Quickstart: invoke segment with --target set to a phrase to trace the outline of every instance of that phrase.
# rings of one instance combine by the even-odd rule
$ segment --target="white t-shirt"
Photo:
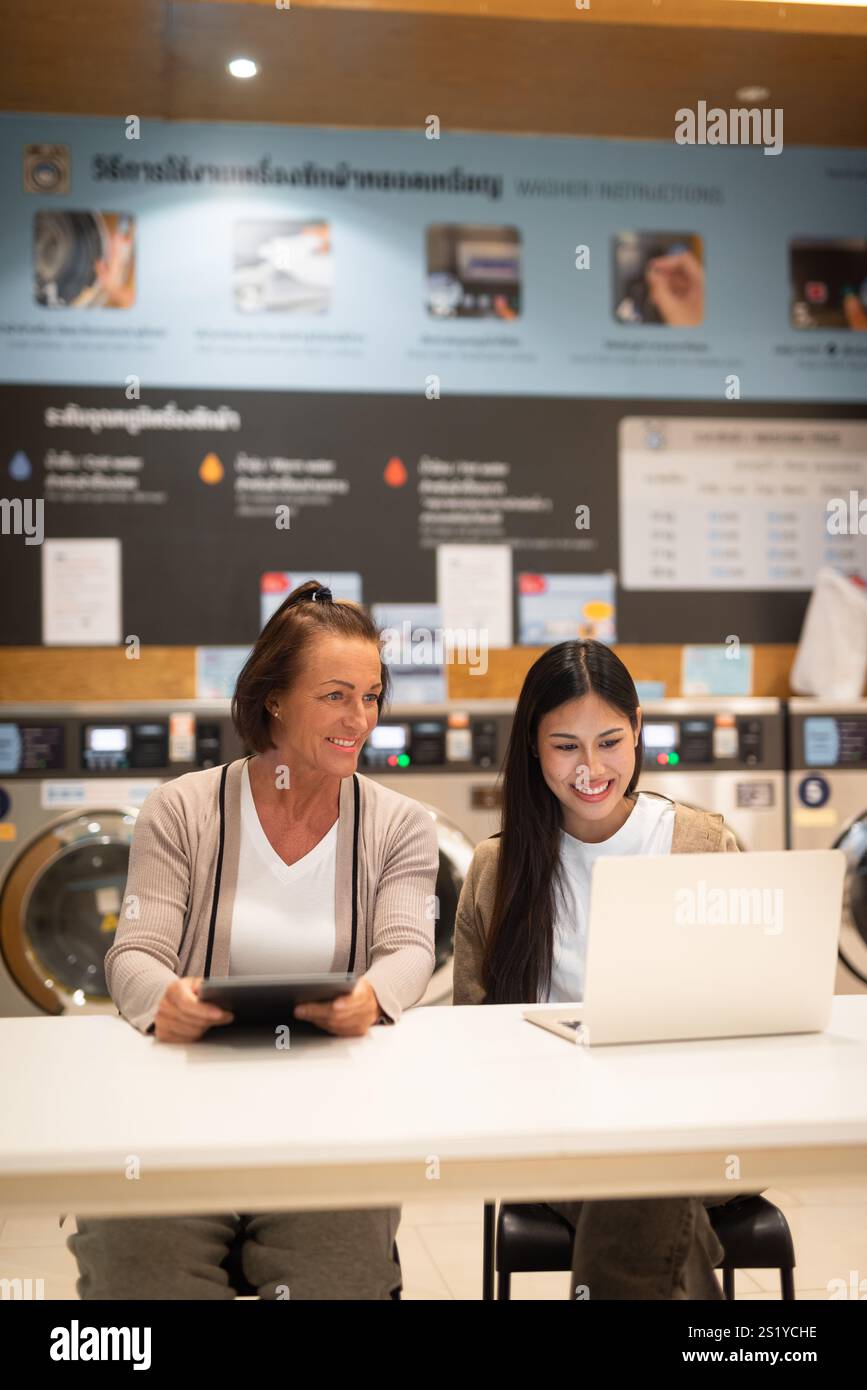
[[[232,912],[229,975],[328,972],[332,966],[336,937],[335,892],[337,821],[315,847],[290,867],[271,846],[259,820],[251,790],[247,763],[242,770],[241,803],[241,834],[237,888]]]
[[[576,839],[564,831],[560,831],[560,858],[564,899],[555,893],[554,947],[551,987],[545,1002],[570,1003],[583,1001],[588,919],[592,868],[598,858],[608,856],[668,854],[671,849],[674,820],[674,804],[666,800],[640,792],[637,802],[628,819],[614,835],[601,843],[586,843]]]

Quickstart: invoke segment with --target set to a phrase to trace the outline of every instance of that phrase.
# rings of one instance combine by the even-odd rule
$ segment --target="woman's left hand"
[[[309,1003],[297,1006],[294,1011],[294,1017],[310,1022],[331,1033],[344,1036],[361,1036],[378,1021],[381,1011],[375,992],[368,982],[362,977],[349,994],[338,996],[335,1000],[325,1003]]]

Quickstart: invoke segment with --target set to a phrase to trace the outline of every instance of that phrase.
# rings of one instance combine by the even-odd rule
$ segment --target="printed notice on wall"
[[[119,645],[121,641],[121,542],[117,539],[53,539],[44,541],[42,548],[42,640],[44,645]]]
[[[867,493],[867,425],[841,420],[680,418],[623,419],[619,426],[619,458],[621,585],[624,589],[741,590],[810,590],[823,564],[867,579],[867,534],[861,531],[859,499]]]
[[[437,548],[437,599],[442,611],[445,628],[454,632],[470,630],[488,648],[502,648],[512,646],[512,556],[510,547],[497,545],[444,545]]]
[[[204,699],[232,699],[238,676],[250,653],[250,647],[232,646],[223,647],[196,647],[196,697]]]
[[[685,645],[682,650],[681,690],[684,696],[723,695],[728,696],[748,696],[752,694],[753,678],[754,651],[752,646],[743,645],[736,639],[724,645]]]
[[[330,587],[334,600],[346,600],[360,604],[362,600],[362,575],[357,572],[344,571],[336,572],[323,567],[315,566],[308,571],[292,573],[284,571],[268,572],[260,576],[260,623],[263,627],[296,587],[315,577],[323,586]]]

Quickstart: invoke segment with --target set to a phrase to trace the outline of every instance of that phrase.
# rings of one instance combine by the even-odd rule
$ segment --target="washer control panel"
[[[26,716],[0,707],[0,777],[7,779],[37,779],[47,777],[125,774],[141,770],[167,779],[183,772],[214,766],[238,756],[243,752],[229,716],[222,711],[211,714],[184,709],[156,715],[131,707],[112,714],[97,713],[51,717],[43,715]]]
[[[862,711],[821,712],[813,714],[797,713],[792,715],[790,727],[790,764],[793,769],[867,770],[867,707]]]
[[[645,770],[717,770],[737,769],[778,770],[782,768],[782,724],[779,716],[759,714],[744,715],[730,712],[721,712],[704,715],[661,716],[648,714],[642,721]]]
[[[459,772],[499,769],[505,753],[512,722],[511,715],[481,715],[459,710],[434,711],[430,715],[414,717],[384,716],[370,734],[363,748],[360,763],[360,771],[393,772],[399,774],[408,768],[414,771]]]

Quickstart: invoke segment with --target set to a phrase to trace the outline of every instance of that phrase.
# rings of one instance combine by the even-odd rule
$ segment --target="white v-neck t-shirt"
[[[568,1003],[581,1002],[584,997],[587,935],[592,868],[597,859],[607,856],[668,854],[671,850],[675,805],[667,800],[639,792],[636,804],[628,819],[614,835],[601,843],[587,843],[576,839],[564,831],[560,830],[560,857],[563,897],[555,892],[554,948],[550,991],[545,1002]]]
[[[229,975],[330,972],[336,941],[335,900],[337,821],[315,847],[293,865],[287,865],[272,847],[259,820],[245,762],[241,782],[241,832],[237,886],[232,913]]]

